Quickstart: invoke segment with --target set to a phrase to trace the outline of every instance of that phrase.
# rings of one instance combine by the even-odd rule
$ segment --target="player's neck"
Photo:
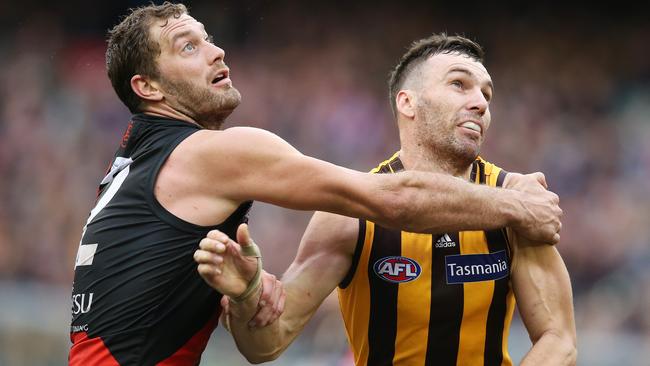
[[[194,124],[199,125],[193,118],[172,108],[166,104],[162,103],[156,104],[150,104],[143,106],[142,110],[144,113],[163,117],[173,119],[184,121]]]
[[[469,179],[471,171],[471,166],[452,157],[440,156],[434,152],[422,148],[421,146],[413,148],[409,145],[402,145],[399,156],[404,166],[405,170],[423,171],[446,174],[465,179]]]
[[[174,108],[164,103],[160,103],[154,104],[145,105],[142,110],[145,113],[159,116],[188,122],[210,130],[220,130],[222,127],[225,119],[232,111],[225,111],[221,114],[214,114],[210,120],[207,119],[199,121],[185,113]]]

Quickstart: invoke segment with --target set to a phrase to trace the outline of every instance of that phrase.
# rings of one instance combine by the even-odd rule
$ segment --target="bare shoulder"
[[[184,142],[185,145],[189,145],[190,149],[198,150],[205,153],[212,150],[229,149],[234,149],[251,150],[251,148],[262,147],[277,144],[290,146],[287,142],[272,132],[262,129],[251,127],[233,127],[223,130],[201,130],[189,137]]]
[[[280,137],[266,130],[250,127],[234,127],[220,131],[202,130],[197,132],[190,136],[178,146],[174,153],[177,159],[190,163],[190,167],[195,167],[202,170],[207,169],[212,170],[216,168],[226,168],[231,165],[236,167],[240,164],[248,164],[257,160],[264,160],[272,157],[277,154],[290,153],[294,154],[299,152]]]
[[[186,138],[174,149],[161,168],[156,178],[154,193],[160,204],[173,214],[187,221],[200,225],[211,225],[221,222],[231,214],[241,202],[252,199],[248,196],[240,197],[237,193],[243,180],[257,168],[250,163],[254,160],[245,155],[246,151],[243,147],[255,144],[242,136],[246,131],[236,138],[231,137],[226,131],[199,130]],[[255,130],[247,135],[259,135],[258,129],[247,129]]]
[[[284,140],[277,135],[267,130],[263,129],[252,127],[237,126],[239,127],[232,127],[221,131],[217,131],[227,138],[242,138],[247,140],[250,139],[256,141],[270,141],[283,142]]]
[[[247,151],[254,151],[258,149],[277,148],[285,149],[296,152],[297,150],[279,136],[269,131],[263,129],[251,127],[232,127],[219,132],[220,134],[220,140],[225,140],[224,144],[234,149],[243,149]]]

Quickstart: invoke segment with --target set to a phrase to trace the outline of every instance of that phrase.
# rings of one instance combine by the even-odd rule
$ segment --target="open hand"
[[[199,243],[200,248],[194,254],[194,258],[198,265],[198,271],[202,278],[213,288],[225,295],[236,298],[245,291],[257,271],[258,258],[243,256],[241,246],[219,230],[212,230]],[[251,245],[252,241],[248,232],[247,224],[241,224],[237,231],[237,236],[240,243],[245,246]]]
[[[194,258],[198,265],[199,274],[209,285],[224,295],[221,302],[223,310],[222,315],[222,324],[227,327],[228,325],[227,317],[230,311],[230,297],[236,298],[244,292],[257,271],[257,257],[247,257],[242,255],[242,247],[253,245],[253,241],[251,237],[246,224],[241,224],[237,231],[237,239],[239,243],[233,241],[225,234],[218,230],[211,230],[199,245],[200,249],[195,252]],[[273,275],[262,270],[261,277],[261,292],[259,296],[257,312],[248,324],[252,327],[263,327],[275,321],[283,312],[286,295],[281,282]]]

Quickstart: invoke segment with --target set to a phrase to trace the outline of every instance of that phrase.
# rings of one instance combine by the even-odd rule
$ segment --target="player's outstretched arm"
[[[533,346],[521,362],[521,366],[546,365],[575,365],[577,356],[576,334],[571,285],[569,275],[564,263],[556,248],[549,245],[539,245],[510,232],[510,237],[515,245],[512,272],[512,278],[513,288],[519,311],[530,336]]]
[[[500,189],[476,185],[448,175],[411,171],[394,174],[368,174],[340,167],[302,154],[276,135],[260,129],[238,127],[220,131],[201,131],[189,137],[183,148],[190,150],[191,164],[185,164],[202,186],[192,190],[196,192],[208,192],[233,202],[241,202],[253,199],[293,209],[326,211],[348,216],[368,219],[388,227],[418,232],[442,232],[478,229],[490,229],[508,226],[513,227],[529,238],[555,243],[559,240],[560,211],[557,195],[543,190],[532,193],[525,193],[509,189]]]
[[[318,307],[343,279],[350,267],[358,233],[358,220],[328,213],[317,212],[313,217],[304,235],[296,258],[282,278],[286,294],[285,309],[278,320],[262,327],[251,327],[251,321],[257,310],[254,302],[227,304],[228,312],[227,323],[241,353],[252,363],[266,362],[277,358],[299,334]],[[211,266],[216,269],[233,253],[224,251],[223,255],[212,251],[211,261],[204,261],[202,265]],[[223,267],[222,276],[231,277],[232,268]],[[208,283],[213,285],[215,276],[206,276],[201,273]],[[258,314],[268,312],[261,309]]]

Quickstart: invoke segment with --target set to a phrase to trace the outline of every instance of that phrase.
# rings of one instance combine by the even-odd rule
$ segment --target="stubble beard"
[[[172,107],[182,113],[190,117],[198,124],[208,129],[220,129],[226,119],[234,110],[239,104],[241,100],[241,96],[238,90],[231,86],[224,86],[218,94],[207,88],[200,88],[188,81],[182,80],[177,80],[163,79],[161,83],[164,89],[171,95],[175,97]]]
[[[424,101],[418,107],[416,112],[421,122],[426,125],[420,137],[426,139],[426,141],[422,141],[424,146],[428,147],[432,153],[435,160],[446,170],[453,174],[455,174],[465,171],[474,161],[479,156],[481,141],[475,142],[463,141],[457,134],[456,129],[458,116],[451,113],[441,105],[428,101]],[[449,122],[450,118],[454,120],[453,124]]]

